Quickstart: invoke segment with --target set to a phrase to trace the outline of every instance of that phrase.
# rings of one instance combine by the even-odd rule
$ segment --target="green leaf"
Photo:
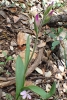
[[[63,30],[64,29],[59,27],[58,30],[57,35],[59,35]]]
[[[7,53],[4,51],[2,52],[5,57],[7,58]]]
[[[35,20],[34,22],[34,29],[36,33],[37,35],[38,33],[38,25],[37,27]]]
[[[47,24],[50,20],[50,16],[45,16],[45,17],[42,22],[42,26],[43,25]]]
[[[50,4],[44,12],[44,17],[49,13],[52,8],[52,4]]]
[[[26,71],[29,63],[30,50],[30,39],[28,35],[26,46],[25,57],[25,66],[26,70],[25,68]]]
[[[11,61],[9,60],[13,60],[13,58],[14,57],[10,56],[6,58],[6,62]]]
[[[49,93],[46,92],[41,88],[37,86],[31,86],[25,87],[31,90],[37,94],[41,96],[41,98],[46,99],[50,98],[55,92],[56,90],[56,86],[55,82],[54,82]]]
[[[56,35],[53,33],[49,33],[49,36],[54,39],[56,38]]]
[[[0,62],[0,65],[4,65],[6,63],[4,62]]]
[[[21,91],[24,86],[25,74],[25,67],[23,63],[22,58],[19,56],[18,55],[16,62],[16,98],[17,100],[19,96]]]
[[[62,7],[63,6],[62,3],[58,2],[59,3],[56,2],[55,6],[58,7]]]
[[[57,40],[52,43],[52,47],[53,49],[59,44],[61,43]]]
[[[6,94],[6,100],[13,100],[13,98],[10,94]]]
[[[41,88],[37,86],[31,85],[32,86],[24,87],[24,89],[28,90],[29,89],[37,94],[41,96],[41,98],[45,98],[44,97],[46,98],[47,93]]]
[[[51,97],[54,93],[55,95],[56,89],[56,83],[54,82],[51,88],[49,94],[48,92],[49,96],[47,97]]]
[[[56,33],[56,30],[53,28],[51,28],[51,31],[54,33]]]

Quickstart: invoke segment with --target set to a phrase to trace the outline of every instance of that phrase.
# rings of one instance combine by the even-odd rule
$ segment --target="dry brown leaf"
[[[49,57],[51,53],[51,50],[45,50],[45,51],[47,55],[47,57]]]
[[[26,44],[27,36],[29,36],[25,33],[21,32],[19,32],[17,36],[17,43],[20,47],[21,46],[24,44]]]
[[[8,10],[12,13],[16,13],[17,12],[17,8],[15,7],[10,7]]]
[[[37,53],[34,53],[32,59],[36,59],[37,55]],[[32,53],[32,52],[31,50],[30,53],[30,57]]]
[[[16,16],[13,16],[14,23],[17,23],[19,21],[20,17]]]
[[[2,89],[0,89],[0,100],[2,96]]]
[[[11,22],[9,17],[7,17],[7,23],[10,23]]]
[[[17,0],[21,3],[22,3],[26,0]]]
[[[0,10],[0,15],[5,18],[7,17],[6,13],[4,11]]]
[[[22,58],[24,62],[25,59],[25,50],[21,51],[19,54]],[[36,52],[35,54],[34,52],[32,59],[35,59],[37,56]],[[30,57],[32,53],[30,50]]]
[[[51,28],[47,25],[45,26],[46,30]]]
[[[36,6],[31,7],[31,10],[29,12],[31,15],[35,17],[38,13]]]
[[[42,68],[43,76],[45,72],[45,68]]]
[[[23,13],[17,16],[19,17],[19,18],[25,21],[30,20],[27,18],[29,18],[27,13]]]
[[[0,52],[1,54],[3,50],[0,50]]]
[[[11,27],[11,24],[7,24],[7,27]]]
[[[43,41],[37,46],[40,48],[46,46],[46,42],[43,42]]]
[[[27,86],[35,84],[31,81],[27,81],[26,79],[24,86]]]
[[[53,71],[56,72],[58,71],[58,69],[56,65],[55,64],[51,67],[53,67]]]
[[[0,28],[0,32],[2,32],[4,30]]]
[[[39,32],[38,35],[38,37],[41,37],[42,36],[42,32]],[[35,34],[36,36],[36,33]]]

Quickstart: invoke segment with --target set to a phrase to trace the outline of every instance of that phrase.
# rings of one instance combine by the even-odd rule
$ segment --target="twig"
[[[0,81],[9,81],[15,79],[15,77],[7,77],[9,78],[0,77]]]

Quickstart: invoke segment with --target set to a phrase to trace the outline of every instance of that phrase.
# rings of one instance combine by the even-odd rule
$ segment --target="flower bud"
[[[35,17],[35,22],[38,28],[40,25],[40,20],[39,15],[38,13]]]

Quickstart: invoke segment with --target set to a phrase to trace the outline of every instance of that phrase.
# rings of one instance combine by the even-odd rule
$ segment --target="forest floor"
[[[47,0],[45,4],[45,0],[41,1],[42,0],[33,0],[29,1],[19,0],[17,2],[11,3],[11,1],[9,0],[8,2],[4,3],[1,0],[0,2],[1,6],[0,4],[0,100],[15,100],[13,99],[9,99],[6,95],[11,96],[14,98],[15,96],[15,92],[16,88],[15,83],[15,65],[17,56],[20,55],[24,61],[25,50],[27,35],[30,34],[30,38],[31,42],[30,47],[31,53],[33,48],[35,38],[34,23],[33,25],[34,20],[34,16],[38,13],[40,13],[41,16],[43,13],[42,11],[49,5],[49,1],[51,0]],[[56,46],[54,50],[51,49],[53,39],[47,34],[50,34],[52,31],[52,27],[56,31],[60,28],[62,27],[63,29],[63,33],[65,33],[67,31],[66,26],[67,24],[65,24],[65,28],[63,24],[67,22],[61,22],[61,25],[55,25],[56,23],[54,25],[52,24],[47,24],[43,26],[38,35],[38,41],[36,49],[33,57],[29,65],[31,66],[29,67],[28,70],[29,72],[27,73],[25,85],[26,86],[34,84],[39,86],[43,88],[46,92],[49,92],[52,85],[55,80],[56,84],[56,91],[54,95],[50,98],[47,100],[67,100],[67,70],[64,62],[60,55],[60,45]],[[66,2],[63,1],[65,0],[60,0],[59,3],[55,4],[54,9],[54,16],[55,16],[66,13],[67,15],[67,7]],[[31,92],[32,98],[31,100],[40,100],[38,95],[35,94]],[[21,43],[21,47],[20,48],[19,43],[17,43],[18,39],[24,41]],[[30,73],[29,69],[31,67],[34,65],[33,71],[31,72]],[[18,34],[24,34],[20,36],[22,37],[20,39],[18,36]],[[9,4],[8,6],[6,5]],[[39,58],[40,56],[40,60]],[[37,60],[37,64],[36,62]]]

